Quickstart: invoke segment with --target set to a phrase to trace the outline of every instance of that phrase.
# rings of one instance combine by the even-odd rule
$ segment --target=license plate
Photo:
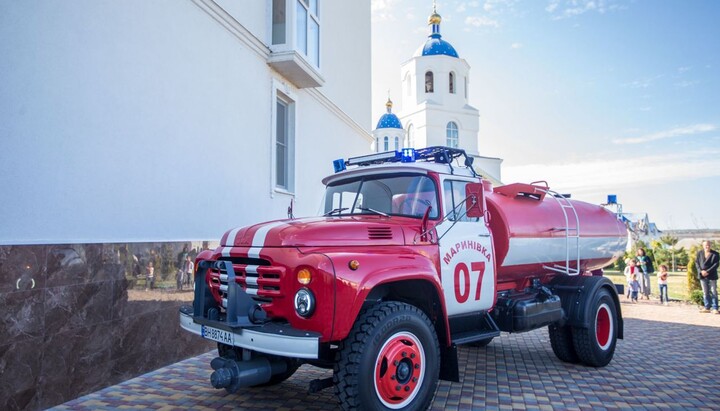
[[[233,334],[227,331],[203,325],[202,328],[202,337],[232,346],[233,344]]]

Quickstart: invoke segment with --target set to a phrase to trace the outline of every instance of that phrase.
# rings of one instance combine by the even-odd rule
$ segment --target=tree
[[[672,271],[676,271],[675,251],[676,253],[675,247],[678,242],[678,238],[668,234],[660,237],[660,242],[664,245],[670,250],[672,262]]]

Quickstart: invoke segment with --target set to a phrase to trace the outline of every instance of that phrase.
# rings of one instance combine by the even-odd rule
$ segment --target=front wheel
[[[602,367],[608,364],[612,360],[617,342],[618,322],[617,308],[614,300],[607,289],[602,288],[592,297],[594,301],[589,305],[590,325],[588,328],[581,328],[577,327],[573,328],[573,341],[575,350],[580,360],[587,365],[597,367]]]
[[[408,304],[397,302],[382,302],[362,312],[346,340],[341,344],[334,370],[334,378],[335,390],[343,409],[378,410],[388,409],[419,410],[428,409],[438,384],[440,355],[438,339],[432,324],[426,315],[418,308]]]

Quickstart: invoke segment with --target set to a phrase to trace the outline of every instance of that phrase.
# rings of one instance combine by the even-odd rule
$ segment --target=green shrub
[[[702,247],[698,245],[693,245],[688,249],[688,253],[689,261],[687,265],[687,280],[688,290],[691,294],[696,290],[700,290],[700,284],[698,278],[698,274],[697,269],[695,265],[695,257],[697,253]]]
[[[690,294],[690,302],[691,302],[697,305],[703,306],[704,304],[703,292],[700,290],[693,290]]]

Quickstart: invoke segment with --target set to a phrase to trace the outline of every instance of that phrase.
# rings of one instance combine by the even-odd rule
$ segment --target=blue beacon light
[[[401,161],[402,163],[406,163],[415,162],[416,160],[416,153],[414,148],[403,148],[401,154]]]
[[[344,159],[338,159],[333,161],[333,165],[335,173],[337,173],[346,170],[346,165]]]

